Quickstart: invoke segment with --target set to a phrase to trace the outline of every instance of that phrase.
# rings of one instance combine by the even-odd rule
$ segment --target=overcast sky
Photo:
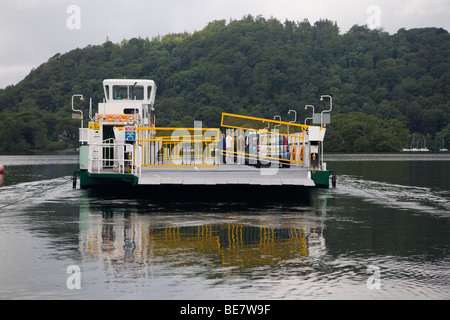
[[[39,66],[57,53],[62,54],[74,49],[104,43],[108,37],[114,43],[135,37],[148,38],[169,33],[190,32],[203,29],[209,21],[239,19],[248,14],[255,16],[261,15],[266,18],[274,17],[282,22],[286,20],[301,21],[307,19],[312,23],[325,18],[337,22],[341,33],[345,33],[355,24],[382,28],[391,34],[396,33],[399,28],[440,27],[450,31],[450,0],[266,0],[92,0],[0,0],[0,88],[18,83],[33,69]]]

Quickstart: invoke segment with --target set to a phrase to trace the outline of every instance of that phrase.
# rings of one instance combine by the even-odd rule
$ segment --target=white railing
[[[89,154],[88,171],[92,173],[104,173],[108,171],[117,172],[123,174],[132,174],[140,176],[141,174],[141,166],[142,164],[140,147],[137,147],[138,150],[133,150],[135,149],[134,145],[123,142],[118,142],[113,138],[102,141],[102,143],[94,144],[90,145]]]
[[[79,141],[82,142],[88,142],[88,138],[89,130],[88,128],[79,128]]]

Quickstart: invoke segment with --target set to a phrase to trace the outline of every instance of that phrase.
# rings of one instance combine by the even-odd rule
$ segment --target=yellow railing
[[[305,131],[309,126],[299,124],[239,115],[223,113],[221,124],[226,130],[222,133],[216,128],[171,128],[137,127],[136,143],[141,153],[142,167],[157,166],[176,166],[217,167],[221,163],[258,164],[266,164],[276,162],[286,165],[294,164],[299,165],[304,164]],[[232,143],[225,148],[223,141],[230,135]],[[226,159],[221,157],[226,152]]]
[[[219,143],[219,129],[187,128],[170,128],[138,127],[136,141],[137,145],[141,147],[142,153],[142,167],[157,166],[178,166],[215,167],[219,166],[219,158],[220,154]]]
[[[271,131],[275,130],[282,134],[293,134],[302,133],[304,134],[306,129],[311,126],[296,123],[280,121],[249,116],[239,115],[227,113],[222,113],[221,123],[221,127],[225,127],[237,129],[252,130],[262,130]]]
[[[234,129],[225,129],[225,136],[231,136],[232,146],[226,150],[227,154],[231,154],[232,159],[231,163],[247,164],[268,164],[276,162],[283,164],[295,164],[300,165],[304,163],[303,154],[304,156],[304,135],[296,134],[283,134],[276,132],[270,132],[266,130],[260,130],[256,131],[252,130]],[[226,162],[230,164],[230,161],[228,157]]]
[[[276,161],[280,161],[286,163],[300,165],[304,163],[305,131],[310,126],[288,122],[260,118],[226,113],[222,113],[221,126],[228,128],[226,135],[230,135],[237,141],[233,151],[235,154],[243,156],[251,162],[259,162],[266,163]]]

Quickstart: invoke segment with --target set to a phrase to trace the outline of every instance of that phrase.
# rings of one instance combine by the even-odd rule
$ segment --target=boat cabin
[[[99,122],[106,122],[112,124],[131,124],[143,126],[152,126],[152,112],[154,109],[154,105],[156,90],[156,86],[154,80],[115,79],[107,79],[103,83],[105,98],[104,102],[98,104],[98,112],[95,120]]]

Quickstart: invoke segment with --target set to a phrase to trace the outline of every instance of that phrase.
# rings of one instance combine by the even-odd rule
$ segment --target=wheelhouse
[[[107,79],[103,83],[105,98],[104,102],[99,104],[99,108],[96,120],[100,122],[108,122],[112,123],[121,122],[133,122],[138,125],[149,126],[152,124],[152,112],[154,109],[154,105],[156,90],[156,86],[153,80],[116,79]]]

